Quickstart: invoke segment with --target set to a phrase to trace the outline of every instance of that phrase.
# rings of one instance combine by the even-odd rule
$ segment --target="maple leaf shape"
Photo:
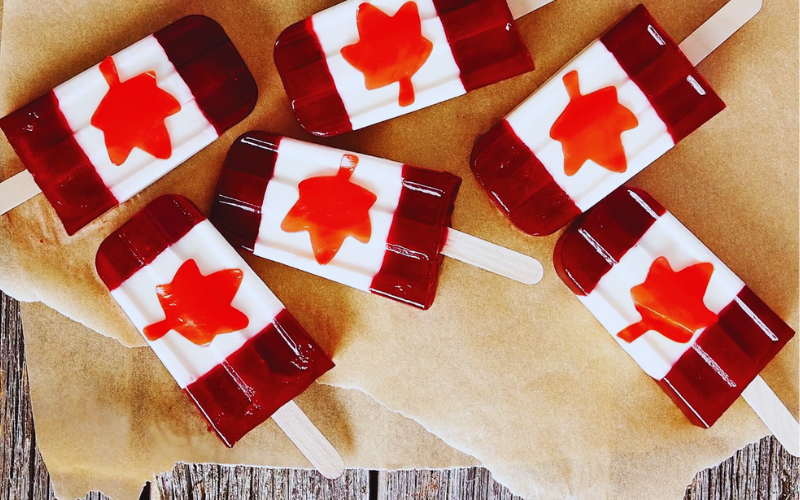
[[[562,143],[564,158],[564,168],[566,175],[573,176],[589,160],[613,172],[621,173],[627,171],[627,160],[621,138],[622,132],[636,128],[639,124],[636,116],[627,108],[619,103],[616,86],[606,87],[586,95],[581,95],[578,71],[571,71],[562,78],[571,101],[554,123],[550,131],[551,138]]]
[[[308,231],[317,263],[324,265],[330,262],[338,252],[346,238],[350,236],[363,243],[367,243],[371,237],[371,226],[369,211],[377,199],[376,195],[365,188],[351,182],[350,178],[358,163],[358,157],[354,155],[344,154],[336,176],[322,176],[305,179],[298,184],[299,198],[281,223],[281,229],[287,232],[295,232]]]
[[[168,159],[173,152],[169,134],[164,122],[165,118],[180,111],[181,105],[172,95],[157,86],[155,72],[149,71],[138,75],[124,82],[120,81],[114,60],[109,55],[98,67],[110,87],[91,119],[91,124],[104,132],[106,146],[111,162],[118,166],[125,162],[133,149],[137,147],[160,159]]]
[[[399,105],[405,107],[414,103],[415,96],[411,78],[427,61],[432,51],[433,44],[421,34],[421,21],[416,3],[412,1],[403,4],[394,16],[389,16],[369,3],[362,3],[357,10],[357,23],[360,39],[356,44],[343,47],[341,53],[345,60],[364,74],[366,87],[369,91],[399,82]]]
[[[245,314],[230,305],[240,286],[243,278],[243,272],[239,269],[228,269],[216,272],[206,276],[202,276],[195,260],[189,259],[183,263],[176,273],[171,283],[157,286],[156,292],[167,319],[144,328],[144,336],[151,341],[157,340],[173,329],[195,344],[201,346],[209,344],[217,335],[238,331],[247,327],[250,321]]]
[[[690,341],[695,331],[713,324],[717,319],[717,315],[707,309],[703,301],[714,268],[711,263],[700,263],[689,266],[678,272],[674,271],[665,257],[658,257],[651,266],[645,282],[632,288],[631,293],[636,309],[642,317],[641,321],[622,330],[616,335],[629,344],[648,331],[653,330],[678,343],[685,343]]]

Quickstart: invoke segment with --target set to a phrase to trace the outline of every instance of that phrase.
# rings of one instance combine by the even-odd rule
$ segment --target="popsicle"
[[[275,63],[299,123],[307,131],[318,136],[332,136],[369,126],[464,94],[470,91],[534,69],[533,61],[514,23],[515,19],[553,0],[347,0],[288,27],[278,38],[274,50]]]
[[[165,194],[153,201],[105,240],[97,251],[96,266],[99,277],[187,396],[196,406],[225,445],[231,447],[248,432],[272,416],[319,470],[327,476],[338,477],[342,468],[341,458],[320,433],[291,401],[334,365],[330,359],[198,209],[185,197]]]
[[[194,15],[183,18],[135,43],[58,86],[44,95],[0,119],[0,127],[27,169],[0,185],[0,214],[8,211],[41,191],[48,198],[70,236],[106,212],[138,193],[215,140],[218,136],[247,116],[255,106],[257,89],[254,79],[233,44],[219,24],[204,16]]]
[[[798,455],[800,444],[797,421],[757,375],[794,335],[794,331],[776,314],[697,238],[649,194],[639,189],[621,187],[579,218],[562,234],[555,248],[554,261],[558,275],[620,345],[671,398],[693,424],[707,428],[714,424],[740,394],[751,404],[789,452]],[[774,408],[762,412],[764,400],[771,401]]]
[[[722,110],[726,106],[694,66],[759,11],[761,0],[732,0],[678,46],[641,4],[572,60],[539,89],[476,142],[471,158],[472,171],[496,206],[521,230],[532,235],[548,235],[562,227],[649,165]]]
[[[312,144],[263,132],[248,132],[235,141],[226,158],[209,219],[234,247],[358,289],[387,297],[424,309],[431,307],[444,254],[525,283],[539,282],[542,274],[541,264],[534,259],[449,228],[455,198],[462,179],[449,173],[429,170],[369,156]]]

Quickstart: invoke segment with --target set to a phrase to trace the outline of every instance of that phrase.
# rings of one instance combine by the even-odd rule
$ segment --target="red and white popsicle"
[[[643,190],[622,187],[615,191],[574,222],[559,239],[554,252],[554,263],[559,276],[629,355],[651,376],[695,425],[709,428],[741,394],[788,451],[797,456],[800,452],[800,435],[797,422],[758,374],[794,335],[794,331],[678,220]]]
[[[520,230],[532,235],[547,235],[557,230],[645,168],[684,138],[724,109],[725,105],[694,66],[759,11],[761,0],[732,0],[680,45],[676,44],[641,5],[584,50],[538,90],[476,142],[470,163],[473,172],[491,199]]]
[[[300,394],[321,375],[335,365],[237,253],[188,199],[177,195],[165,195],[156,199],[106,239],[97,251],[96,268],[102,281],[184,392],[194,403],[223,442],[230,447],[251,430],[271,416],[326,478],[341,475],[343,464],[339,455],[291,400]]]
[[[288,27],[278,38],[274,52],[275,62],[298,121],[305,130],[317,136],[332,136],[378,123],[464,94],[470,91],[534,69],[532,59],[513,21],[553,0],[348,0]]]
[[[104,213],[138,193],[215,140],[222,133],[248,115],[255,105],[258,93],[255,81],[233,44],[218,23],[204,16],[195,15],[183,18],[130,46],[60,85],[41,97],[0,119],[0,126],[27,169],[0,185],[0,214],[8,211],[41,191],[51,203],[70,236]]]
[[[459,232],[449,227],[460,178],[446,172],[432,171],[366,155],[330,148],[262,132],[248,132],[234,142],[225,161],[210,219],[225,237],[236,247],[255,254],[358,289],[391,298],[424,309],[429,308],[434,299],[440,267],[444,254],[524,283],[537,283],[542,277],[542,265],[532,258]]]

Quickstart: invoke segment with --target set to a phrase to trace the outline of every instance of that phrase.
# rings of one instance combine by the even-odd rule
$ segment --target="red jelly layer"
[[[356,155],[344,154],[336,175],[323,175],[306,178],[298,184],[298,199],[281,222],[281,230],[289,233],[296,232],[304,232],[309,235],[315,259],[320,265],[326,265],[336,256],[346,239],[351,238],[362,243],[368,243],[372,236],[372,228],[370,210],[377,200],[377,196],[369,190],[351,181],[352,174],[357,166],[358,159]]]
[[[184,389],[186,393],[205,416],[224,443],[230,447],[242,437],[267,419],[281,407],[303,392],[320,376],[334,367],[334,363],[285,309],[278,314],[270,325],[247,342],[225,360]]]
[[[684,353],[664,378],[657,382],[689,419],[696,425],[708,428],[723,414],[767,364],[794,335],[794,331],[748,288],[744,287],[735,300],[720,312],[717,322],[706,329],[698,338],[695,346]],[[762,323],[763,327],[754,320],[753,316]]]
[[[461,79],[465,87],[469,91],[534,69],[533,61],[518,31],[505,0],[435,0],[434,2],[456,62],[461,72]],[[317,136],[329,137],[353,130],[348,114],[338,93],[313,27],[312,19],[308,18],[289,27],[279,36],[274,49],[275,63],[298,121],[305,130]]]
[[[57,99],[52,91],[1,119],[0,126],[38,185],[58,214],[68,234],[72,234],[119,203],[105,185],[88,158],[72,136],[72,132],[59,108]],[[201,16],[190,16],[179,20],[154,34],[178,72],[190,88],[201,110],[220,134],[246,116],[254,109],[257,96],[257,88],[251,74],[224,31],[214,20]]]
[[[451,174],[403,165],[403,187],[387,240],[387,251],[380,271],[373,279],[370,291],[425,309],[431,306],[435,295],[439,271],[443,258],[440,252],[445,243],[456,196],[461,182],[460,178]],[[281,137],[263,132],[248,132],[235,141],[227,156],[212,209],[210,219],[224,237],[236,247],[252,253],[258,236],[266,186],[272,178]]]
[[[663,120],[676,144],[726,107],[724,103],[681,51],[676,43],[658,24],[643,5],[640,5],[599,39],[615,57],[621,66],[647,97],[659,116]]]
[[[293,109],[300,124],[306,131],[317,136],[328,137],[337,135],[353,130],[348,114],[338,93],[326,62],[324,54],[313,30],[312,19],[308,18],[285,29],[278,37],[274,50],[274,60]]]
[[[359,42],[341,48],[341,55],[347,62],[363,74],[367,90],[372,90],[399,83],[398,105],[405,107],[415,103],[415,92],[411,79],[427,61],[433,49],[433,43],[421,34],[422,23],[416,2],[405,2],[392,17],[388,15],[380,9],[368,3],[359,4],[357,11],[357,27],[359,35]],[[386,57],[392,53],[396,53],[396,57]]]
[[[580,214],[580,210],[566,193],[559,186],[544,166],[525,144],[520,140],[506,120],[503,120],[478,140],[473,150],[470,162],[473,173],[497,206],[517,227],[528,234],[540,236],[551,234]]]
[[[455,200],[462,180],[455,175],[403,165],[403,187],[387,240],[387,249],[381,269],[373,279],[370,291],[424,309],[429,308],[433,302],[438,281],[439,270],[443,260],[441,250],[446,242]]]
[[[17,154],[55,210],[64,225],[66,232],[71,235],[119,203],[97,173],[94,167],[73,136],[72,131],[60,110],[55,94],[51,91],[1,119],[0,126]]]
[[[255,106],[258,94],[258,90],[254,79],[237,50],[223,29],[216,21],[201,15],[186,16],[153,34],[164,49],[168,57],[191,90],[199,107],[220,134],[249,115]]]
[[[231,446],[244,435],[272,415],[275,411],[301,393],[317,378],[334,366],[332,361],[285,309],[276,316],[271,324],[230,355],[221,363],[184,389],[226,445]],[[180,195],[164,195],[153,201],[105,240],[98,251],[96,262],[98,274],[110,290],[115,289],[136,272],[149,264],[168,247],[179,240],[205,218],[193,203]]]
[[[534,64],[531,56],[520,34],[505,0],[434,0],[434,4],[441,21],[455,60],[460,70],[460,77],[467,91],[475,89],[533,70]]]
[[[181,105],[171,94],[158,87],[155,72],[147,71],[121,83],[113,57],[107,57],[98,67],[110,88],[91,117],[91,125],[102,131],[109,158],[114,165],[121,166],[127,159],[134,148],[139,148],[159,159],[169,159],[173,153],[170,136],[165,123],[166,118],[181,111]]]
[[[273,176],[274,168],[278,155],[277,150],[282,137],[258,131],[252,131],[244,134],[237,139],[230,148],[225,160],[211,211],[210,220],[220,232],[234,247],[252,253],[258,236],[264,198],[267,186]]]
[[[206,219],[192,202],[183,196],[170,194],[161,196],[153,201],[103,241],[98,250],[96,257],[96,267],[98,274],[110,291],[116,289],[136,272],[149,264],[168,247],[179,240],[196,225]]]
[[[744,287],[738,294],[737,298],[719,313],[716,321],[705,329],[692,348],[686,351],[663,379],[657,382],[694,424],[709,428],[735,400],[742,391],[793,336],[794,332],[748,288]],[[667,211],[645,191],[632,188],[619,188],[575,221],[559,239],[554,252],[554,262],[558,275],[576,295],[585,295],[591,292],[599,281],[641,238],[651,225]]]
[[[725,104],[692,65],[674,42],[655,21],[641,4],[604,35],[600,39],[631,78],[640,88],[665,124],[676,143],[725,108]],[[518,137],[504,120],[477,141],[472,154],[471,166],[474,173],[492,200],[512,221],[518,228],[531,235],[547,235],[554,232],[580,214],[579,209],[522,141]]]
[[[666,210],[646,192],[638,188],[621,187],[614,191],[599,203],[578,218],[559,238],[554,251],[554,264],[558,274],[571,291],[577,295],[587,295],[592,292],[600,279],[632,248],[652,225]],[[640,200],[648,207],[647,211],[640,205]]]

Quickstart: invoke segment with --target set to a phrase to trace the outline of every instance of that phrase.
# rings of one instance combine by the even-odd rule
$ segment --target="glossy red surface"
[[[717,316],[705,306],[704,299],[714,268],[713,264],[708,262],[696,263],[676,272],[665,257],[661,256],[654,261],[644,282],[634,287],[629,291],[636,310],[643,319],[630,325],[615,335],[629,344],[648,331],[653,330],[677,343],[685,343],[690,341],[695,331],[713,324],[717,320]]]
[[[244,274],[241,269],[225,269],[206,275],[202,275],[195,260],[189,259],[183,263],[169,283],[158,285],[155,289],[160,304],[165,314],[165,319],[144,327],[143,334],[150,341],[158,340],[172,329],[196,345],[204,346],[212,342],[216,336],[244,329],[249,325],[249,319],[245,314],[232,306],[232,302],[240,287]]]
[[[196,225],[206,219],[192,202],[180,195],[163,195],[150,203],[102,242],[96,256],[96,271],[109,290],[114,290],[136,272],[150,263],[168,247],[179,240]]]
[[[726,106],[642,5],[639,6],[601,37],[602,42],[642,91],[665,124],[676,143],[714,116]],[[569,222],[581,212],[504,120],[477,141],[473,151],[471,165],[474,173],[492,200],[512,221],[521,230],[531,235],[549,235]],[[607,151],[605,145],[618,144],[619,136],[614,134],[635,126],[636,119],[617,108],[618,120],[604,120],[591,124],[584,123],[580,130],[564,130],[564,124],[558,121],[553,126],[550,135],[559,140],[577,135],[574,132],[580,132],[579,143],[562,141],[567,158],[565,161],[566,174],[570,175],[579,169],[585,159],[591,158],[611,171],[623,172],[627,170],[627,161],[618,151]],[[565,111],[574,117],[586,116],[586,109],[573,112],[568,107]],[[585,125],[603,128],[594,134],[587,134]]]
[[[451,174],[403,165],[403,187],[387,240],[387,251],[381,268],[371,284],[371,292],[425,309],[432,304],[435,294],[439,271],[443,258],[440,252],[445,243],[456,196],[461,182],[460,178]],[[228,153],[218,187],[210,219],[223,235],[236,247],[252,252],[258,234],[265,191],[273,172],[281,137],[261,132],[248,132],[235,142]]]
[[[434,0],[434,4],[443,26],[455,60],[460,70],[460,77],[467,91],[476,89],[533,70],[534,66],[533,60],[520,34],[505,0]]]
[[[587,295],[592,292],[600,279],[632,248],[659,217],[667,210],[643,190],[636,188],[622,187],[609,194],[606,198],[578,218],[559,238],[554,251],[554,266],[562,281],[577,295]],[[643,201],[651,211],[644,210],[639,203],[639,199]],[[598,253],[598,246],[604,250]]]
[[[53,207],[63,224],[67,233],[71,235],[119,203],[97,173],[93,165],[73,136],[71,130],[59,108],[55,94],[51,91],[14,112],[0,119],[0,126],[19,157]]]
[[[576,69],[564,75],[563,82],[571,100],[550,129],[550,138],[561,143],[564,156],[564,171],[567,176],[575,175],[589,160],[613,172],[625,172],[627,168],[627,159],[621,138],[623,132],[636,128],[639,123],[635,115],[627,108],[619,103],[616,87],[611,86],[583,95],[580,89],[580,74]]]
[[[245,133],[236,140],[228,151],[218,183],[210,216],[210,220],[224,237],[236,248],[252,253],[258,236],[264,198],[268,184],[272,178],[281,136],[256,131]]]
[[[308,132],[316,136],[327,137],[338,135],[352,130],[352,126],[347,112],[336,88],[323,53],[312,26],[312,19],[308,18],[287,28],[279,35],[274,48],[274,61],[299,124]]]
[[[794,335],[794,331],[746,286],[738,295],[737,300],[732,302],[719,314],[718,321],[710,326],[699,336],[693,349],[689,349],[673,366],[671,370],[658,384],[666,392],[692,423],[702,427],[711,427],[750,383]],[[763,329],[753,320],[754,316],[764,325],[767,331]],[[752,317],[745,308],[752,312]]]
[[[357,20],[359,41],[355,44],[342,47],[341,54],[346,61],[363,73],[367,90],[372,90],[384,87],[399,81],[399,93],[398,102],[400,106],[409,106],[415,102],[415,93],[411,79],[429,58],[434,45],[421,34],[422,24],[416,2],[408,1],[391,17],[378,8],[368,3],[363,3],[358,7]],[[393,57],[386,56],[394,53]]]
[[[506,79],[534,69],[533,61],[518,31],[505,0],[433,0],[456,62],[460,69],[462,82],[468,91]],[[287,28],[277,39],[274,54],[275,63],[298,121],[305,130],[317,136],[329,137],[353,130],[349,117],[340,98],[314,31],[312,20],[308,18]],[[406,85],[405,92],[410,92]]]
[[[676,43],[658,24],[643,5],[639,5],[627,16],[599,39],[615,57],[620,65],[643,92],[666,125],[676,144],[681,140],[725,108],[724,103],[681,51]]]
[[[102,131],[111,162],[118,166],[124,163],[134,148],[139,148],[159,159],[166,159],[172,156],[172,145],[164,119],[181,111],[181,105],[172,95],[158,87],[155,72],[150,71],[121,82],[113,58],[109,56],[98,66],[109,86],[109,90],[100,103],[92,116],[91,125]]]
[[[284,309],[275,318],[272,324],[251,339],[222,363],[185,388],[185,392],[210,422],[211,426],[227,446],[231,446],[248,432],[263,422],[282,406],[300,394],[320,376],[335,366],[333,362],[288,312]]]
[[[449,173],[435,171],[403,165],[403,187],[387,240],[387,249],[381,269],[373,279],[370,291],[423,309],[429,308],[434,300],[443,256],[440,252],[446,242],[455,201],[461,182],[460,178]]]
[[[258,97],[258,89],[253,77],[234,45],[223,29],[216,21],[202,15],[193,15],[182,18],[152,35],[159,41],[177,71],[189,87],[200,109],[220,134],[247,117],[254,108]]]
[[[695,327],[710,323],[697,339],[696,344],[682,355],[663,379],[657,381],[659,385],[694,424],[709,428],[736,399],[744,389],[794,335],[793,330],[748,288],[744,287],[733,301],[718,314],[716,320],[705,315]],[[590,293],[601,277],[611,269],[627,251],[633,247],[656,219],[665,213],[665,209],[648,194],[638,189],[621,187],[584,214],[561,236],[555,248],[554,261],[557,273],[573,292],[579,295]],[[670,309],[663,304],[649,304],[653,310]],[[669,293],[691,295],[691,291],[682,288]],[[665,291],[661,290],[656,295],[664,301]]]
[[[369,211],[377,200],[377,196],[365,188],[349,181],[359,161],[356,155],[344,154],[337,175],[312,177],[303,180],[298,184],[299,199],[288,212],[281,224],[281,230],[288,232],[305,232],[309,234],[316,261],[323,265],[329,263],[337,254],[346,238],[351,237],[363,243],[367,243],[371,240],[372,229]]]
[[[580,214],[580,210],[556,182],[540,161],[518,137],[506,120],[502,120],[483,136],[478,141],[473,149],[470,164],[474,174],[489,196],[492,202],[521,230],[529,234],[539,236],[551,234]]]
[[[104,213],[119,204],[97,173],[86,155],[72,136],[72,132],[58,107],[58,101],[51,91],[0,120],[0,126],[11,144],[61,219],[68,234],[73,234]],[[172,62],[191,90],[204,114],[220,133],[247,116],[255,105],[257,94],[255,83],[245,64],[223,30],[214,20],[201,16],[190,16],[179,20],[154,34]],[[162,157],[166,155],[162,147],[155,150]]]
[[[331,360],[287,311],[282,309],[268,327],[249,340],[221,363],[184,389],[226,445],[231,446],[244,435],[269,417],[276,410],[301,393],[318,377],[334,366]],[[180,195],[165,195],[154,200],[102,243],[97,256],[97,271],[104,282],[112,291],[137,271],[151,262],[170,245],[176,242],[198,223],[205,219],[193,203]],[[189,304],[184,300],[179,304],[174,301],[176,290],[159,290],[168,292],[167,302],[184,312],[190,306],[193,318],[200,320],[202,328],[185,320],[183,326],[175,324],[176,316],[166,313],[169,326],[199,345],[210,342],[214,336],[247,324],[248,319],[237,310],[224,307],[238,287],[235,270],[228,270],[202,277],[191,272],[188,281],[181,284],[182,291],[189,294]],[[213,299],[210,289],[227,291],[220,302],[205,305],[206,299],[192,292],[195,287]],[[191,270],[191,260],[182,266],[173,280],[173,286],[182,270]],[[196,315],[198,306],[208,308]],[[218,277],[210,284],[207,278]]]

